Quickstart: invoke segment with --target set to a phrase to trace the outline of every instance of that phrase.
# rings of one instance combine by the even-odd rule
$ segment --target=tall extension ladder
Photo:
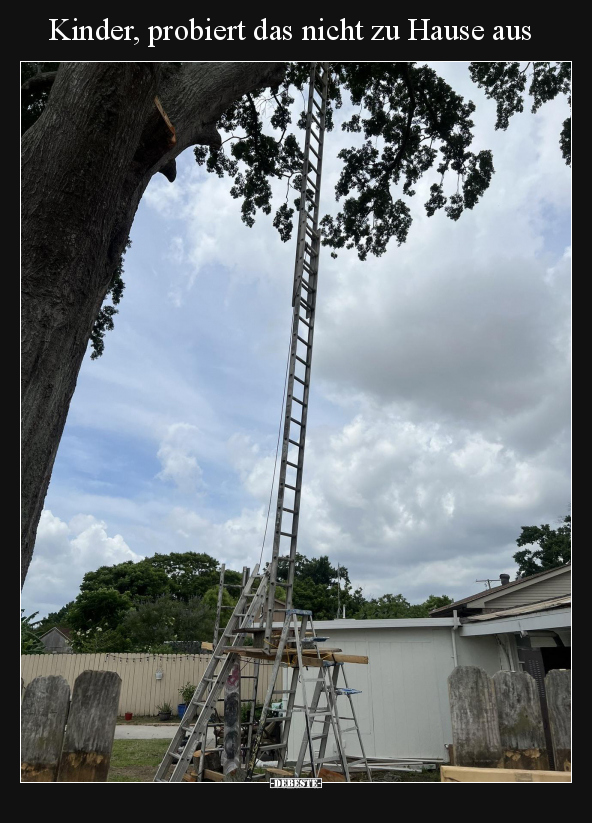
[[[245,636],[245,629],[252,626],[255,620],[259,620],[264,604],[269,581],[269,571],[259,574],[257,564],[242,591],[230,618],[215,647],[210,661],[199,684],[196,689],[176,732],[155,775],[154,782],[180,782],[192,760],[195,750],[201,746],[202,756],[205,751],[207,730],[211,716],[225,682],[233,666],[240,658],[238,654],[224,653],[224,647],[240,646]],[[256,592],[252,592],[256,578],[260,580]],[[203,769],[199,769],[200,779]],[[199,759],[203,763],[205,756]]]
[[[321,180],[329,73],[329,63],[311,63],[302,176],[293,293],[292,337],[288,376],[272,557],[267,605],[265,640],[269,643],[271,635],[278,567],[281,551],[282,537],[289,538],[289,554],[281,559],[288,561],[286,589],[286,608],[291,609],[301,495],[314,328],[320,243],[319,218]]]

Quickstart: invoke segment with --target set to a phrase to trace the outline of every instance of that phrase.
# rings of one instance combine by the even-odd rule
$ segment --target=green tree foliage
[[[409,205],[420,179],[427,173],[434,179],[424,208],[429,216],[442,209],[451,220],[458,220],[465,209],[473,209],[489,186],[495,169],[490,150],[473,151],[474,103],[457,94],[434,69],[413,62],[377,63],[331,63],[327,128],[333,128],[334,114],[346,95],[357,110],[341,127],[345,132],[363,134],[363,144],[342,149],[338,156],[343,163],[334,194],[341,207],[336,215],[322,218],[323,244],[333,249],[355,248],[360,258],[383,254],[392,238],[400,245],[406,240],[412,221]],[[303,137],[293,130],[291,106],[308,84],[309,63],[287,63],[283,87],[248,94],[230,106],[216,125],[229,135],[222,149],[195,148],[195,159],[211,173],[231,178],[231,195],[241,202],[241,216],[246,225],[253,226],[258,210],[269,215],[275,209],[273,223],[284,242],[290,240],[295,210],[299,207]],[[470,63],[470,77],[497,105],[497,129],[506,129],[513,114],[523,111],[525,94],[530,95],[533,112],[562,93],[571,104],[569,62],[534,61],[523,66],[517,62]],[[22,63],[22,130],[29,128],[43,112],[58,63]],[[103,353],[105,332],[113,328],[113,319],[123,291],[122,258],[117,265],[109,292],[112,302],[101,307],[91,334],[93,360]],[[560,136],[561,153],[569,164],[571,156],[571,120],[566,118]],[[285,195],[280,203],[273,203],[271,180],[285,181]],[[163,64],[164,75],[181,64]],[[301,129],[306,125],[303,111],[296,125]]]
[[[571,560],[571,515],[566,515],[560,523],[564,524],[553,530],[548,524],[537,526],[523,526],[521,534],[516,540],[517,546],[538,545],[537,549],[525,549],[514,554],[513,558],[518,566],[518,577],[528,576],[544,570],[555,568],[565,564]]]
[[[431,611],[435,609],[453,602],[451,598],[445,595],[440,596],[430,595],[423,603],[412,605],[400,594],[386,594],[380,597],[365,601],[356,615],[357,619],[388,619],[411,618],[421,618],[428,617]]]
[[[39,621],[37,625],[37,632],[41,635],[49,631],[55,627],[65,626],[68,627],[68,617],[69,611],[72,606],[74,601],[72,601],[56,612],[49,613],[46,617]]]
[[[38,611],[28,616],[24,616],[24,610],[21,610],[21,654],[41,654],[46,652],[45,647],[40,639],[38,631],[39,621],[33,622],[38,613]]]
[[[101,587],[94,590],[81,592],[68,612],[68,625],[75,630],[84,631],[98,627],[103,631],[109,629],[114,630],[118,627],[126,612],[133,607],[132,601],[128,593],[122,594],[114,588]]]
[[[122,277],[124,272],[123,265],[123,259],[126,252],[131,245],[131,240],[128,238],[125,248],[114,271],[110,285],[105,299],[111,298],[111,305],[103,303],[91,330],[90,340],[92,349],[91,359],[96,359],[102,355],[104,351],[104,336],[106,331],[113,330],[114,326],[113,316],[119,311],[114,307],[119,304],[125,288],[125,284]]]
[[[166,644],[173,641],[210,641],[213,635],[219,587],[219,568],[216,560],[207,554],[188,552],[166,555],[158,554],[136,563],[130,561],[100,568],[85,575],[77,599],[39,623],[44,632],[54,625],[67,625],[71,630],[71,640],[75,652],[170,652]],[[363,618],[427,617],[431,610],[453,601],[446,596],[430,596],[424,603],[412,605],[401,595],[388,594],[365,602],[361,589],[353,590],[347,568],[333,566],[327,556],[309,558],[296,554],[293,607],[311,610],[316,620],[330,620],[341,616],[344,605],[347,617]],[[285,602],[286,563],[279,563],[276,596]],[[224,588],[222,602],[223,606],[233,606],[238,598],[238,589]],[[240,584],[242,575],[237,571],[226,569],[225,583]],[[221,627],[226,626],[232,610],[226,608],[221,613]]]
[[[218,585],[219,579],[218,562],[206,553],[185,552],[187,553],[156,554],[139,562],[128,561],[112,566],[104,566],[93,572],[89,572],[84,576],[80,592],[89,592],[104,588],[112,588],[136,601],[143,598],[150,600],[168,594],[177,599],[185,600],[204,595],[208,589]],[[241,574],[228,571],[225,578],[228,583],[240,582]]]
[[[344,149],[338,155],[344,164],[336,186],[336,198],[342,205],[336,217],[326,216],[322,219],[323,244],[333,249],[356,248],[359,258],[383,254],[392,238],[399,244],[405,241],[412,222],[408,201],[416,194],[415,187],[422,176],[430,172],[435,179],[424,207],[429,217],[442,208],[450,219],[457,221],[465,209],[473,209],[489,185],[495,168],[490,150],[472,151],[475,105],[459,96],[433,69],[413,63],[332,63],[326,128],[332,129],[335,110],[341,108],[345,92],[358,111],[342,124],[343,131],[363,134],[363,145]],[[286,180],[286,199],[276,209],[273,223],[284,241],[290,240],[294,213],[289,197],[292,192],[294,208],[299,208],[300,185],[301,141],[292,131],[291,105],[307,84],[309,68],[305,63],[289,63],[282,90],[248,95],[229,108],[218,125],[229,134],[230,150],[195,148],[196,161],[210,172],[232,177],[231,195],[241,201],[241,218],[252,227],[258,210],[270,215],[272,208],[271,178]],[[522,70],[519,63],[471,63],[471,76],[499,106],[497,128],[507,129],[510,114],[520,109],[527,77],[532,77],[528,90],[533,100],[533,112],[561,92],[569,96],[570,71],[568,63],[535,63]],[[569,161],[569,121],[565,121],[561,136],[563,156]],[[268,118],[274,134],[264,133],[264,120]],[[306,119],[303,111],[297,124],[302,129]]]
[[[534,61],[527,64],[523,69],[518,62],[471,63],[470,72],[472,80],[485,90],[487,97],[497,102],[497,114],[496,129],[507,129],[511,116],[524,110],[524,96],[528,84],[528,92],[532,100],[531,112],[535,113],[546,102],[563,93],[571,106],[571,62],[562,62]],[[567,164],[571,164],[571,117],[564,121],[559,141],[562,154]]]
[[[347,614],[353,616],[363,602],[361,588],[353,592],[347,569],[341,566],[339,568],[332,566],[327,556],[309,559],[298,553],[296,559],[293,598],[293,604],[295,608],[311,610],[317,620],[329,620],[339,616],[344,605]],[[287,578],[287,563],[280,563],[278,567],[278,582],[285,582]]]
[[[58,622],[71,628],[73,648],[78,652],[166,651],[165,641],[211,640],[215,620],[219,579],[218,561],[204,553],[188,553],[157,554],[136,563],[129,561],[100,568],[85,575],[76,600],[56,613],[49,615],[43,623],[50,628]],[[225,583],[240,583],[242,575],[232,570],[226,570]],[[230,592],[239,590],[224,589],[222,605],[234,605],[236,599]],[[225,608],[221,617],[221,626],[225,627],[231,612]]]
[[[126,613],[121,626],[121,633],[133,651],[160,651],[167,650],[165,645],[166,641],[211,641],[213,635],[216,607],[202,598],[193,598],[186,602],[174,599],[171,595],[167,595],[151,603],[144,603]]]

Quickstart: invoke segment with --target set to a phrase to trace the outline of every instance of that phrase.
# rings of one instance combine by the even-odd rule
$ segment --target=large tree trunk
[[[139,202],[152,176],[160,170],[171,180],[175,179],[174,158],[191,144],[220,145],[216,122],[227,108],[246,93],[281,81],[285,63],[193,63],[179,67],[155,63],[62,63],[43,114],[23,136],[22,193],[22,577],[23,583],[33,552],[36,531],[73,392],[95,318],[106,295],[116,265],[123,251]],[[154,99],[159,98],[165,117]]]

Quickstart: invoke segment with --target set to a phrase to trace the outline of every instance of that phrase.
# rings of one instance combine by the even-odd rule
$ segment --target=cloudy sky
[[[432,593],[463,597],[481,589],[476,579],[515,573],[515,541],[523,525],[555,522],[569,511],[569,368],[570,174],[561,157],[557,139],[568,110],[564,98],[513,118],[508,133],[494,131],[495,107],[470,81],[466,63],[435,64],[454,89],[477,103],[475,149],[492,148],[496,173],[481,203],[454,224],[442,213],[427,219],[421,207],[433,178],[423,181],[413,202],[414,223],[405,246],[392,245],[383,257],[360,262],[354,252],[342,252],[335,261],[325,249],[321,257],[299,550],[310,558],[324,554],[348,568],[353,582],[368,597],[401,592],[413,603]],[[282,244],[268,217],[260,216],[252,230],[243,224],[227,183],[197,167],[190,149],[178,162],[178,178],[171,186],[161,174],[152,181],[138,211],[125,264],[126,291],[100,360],[84,360],[41,520],[34,557],[23,593],[23,608],[45,614],[75,598],[84,573],[104,565],[172,551],[204,551],[236,570],[259,561],[272,473],[290,326],[294,244]],[[334,187],[339,171],[338,151],[353,140],[337,127],[326,139],[322,211],[335,213]],[[269,535],[263,559],[271,554]]]

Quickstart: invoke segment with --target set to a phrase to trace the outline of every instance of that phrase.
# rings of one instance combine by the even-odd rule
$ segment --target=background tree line
[[[220,567],[216,559],[204,553],[187,552],[154,556],[135,563],[130,561],[100,568],[85,575],[76,599],[36,623],[32,622],[36,615],[27,618],[23,653],[39,653],[39,646],[33,640],[54,627],[68,628],[75,652],[170,652],[173,641],[211,641],[215,622],[220,573]],[[332,565],[327,556],[310,559],[297,554],[293,607],[312,610],[317,620],[333,619],[345,612],[347,617],[426,617],[431,609],[452,601],[449,597],[432,595],[422,604],[411,605],[401,594],[366,600],[360,588],[353,590],[347,567]],[[238,589],[224,589],[223,605],[234,605],[238,596]],[[241,583],[241,572],[226,569],[225,583]],[[285,597],[281,584],[287,569],[279,565],[277,599]],[[222,612],[221,625],[225,625],[231,612],[228,608]]]
[[[205,553],[187,552],[166,555],[156,554],[139,562],[128,561],[89,572],[84,577],[77,598],[35,624],[36,614],[21,617],[22,653],[40,653],[43,649],[38,637],[55,626],[69,628],[74,651],[79,652],[171,652],[170,643],[176,641],[212,641],[220,575],[220,565],[216,559]],[[332,565],[328,556],[311,559],[297,553],[295,571],[294,608],[310,609],[317,620],[328,620],[343,616],[343,608],[347,617],[361,619],[428,618],[430,611],[453,602],[447,595],[430,595],[423,603],[412,604],[401,594],[388,593],[376,598],[365,599],[360,588],[354,590],[346,567]],[[522,549],[513,555],[518,568],[518,578],[563,565],[571,560],[571,515],[566,515],[555,530],[547,524],[539,526],[523,526],[516,543]],[[280,583],[286,580],[287,562],[278,566],[278,599],[285,595]],[[235,605],[239,589],[224,589],[223,605]],[[225,583],[240,584],[242,572],[226,569]],[[225,626],[231,610],[222,611],[221,625]]]

